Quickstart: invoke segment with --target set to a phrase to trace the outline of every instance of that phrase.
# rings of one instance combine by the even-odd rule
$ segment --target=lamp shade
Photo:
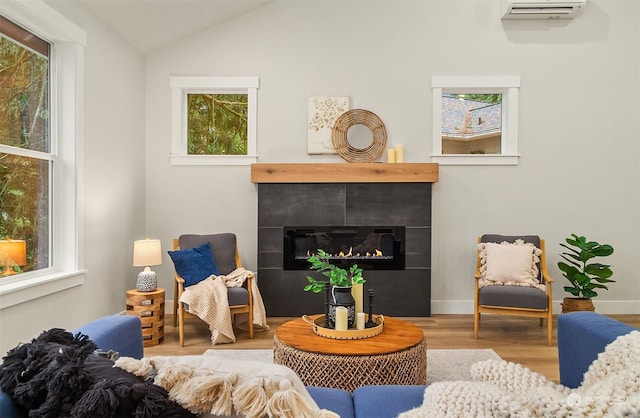
[[[26,240],[17,240],[7,239],[5,240],[0,240],[0,265],[5,266],[22,266],[26,265]]]
[[[156,239],[146,239],[142,240],[138,240],[134,241],[133,260],[133,266],[153,266],[162,264],[161,241]]]

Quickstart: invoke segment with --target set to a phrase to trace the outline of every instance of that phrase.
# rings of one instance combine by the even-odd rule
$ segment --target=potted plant
[[[566,243],[559,244],[567,250],[559,255],[567,262],[558,262],[559,269],[563,272],[563,276],[570,282],[571,286],[565,286],[564,290],[574,296],[564,298],[562,305],[562,313],[581,310],[595,310],[591,299],[598,295],[596,289],[608,289],[606,283],[616,282],[610,279],[613,273],[610,265],[594,262],[594,258],[610,256],[614,251],[613,247],[608,244],[601,244],[595,241],[589,241],[583,236],[572,234],[570,238],[566,238]]]
[[[328,319],[330,323],[335,323],[335,308],[342,305],[348,309],[348,322],[350,327],[355,320],[355,300],[351,294],[351,289],[352,285],[365,283],[362,273],[363,270],[356,264],[351,265],[348,269],[342,268],[330,262],[331,255],[323,250],[318,248],[317,253],[308,258],[308,261],[311,265],[310,269],[318,272],[327,277],[331,288],[331,296],[328,302]],[[325,290],[325,281],[321,281],[307,275],[308,284],[304,288],[305,291],[311,291],[315,293],[319,293]]]
[[[356,264],[351,265],[348,270],[342,268],[330,262],[330,255],[321,249],[317,249],[317,253],[308,258],[308,261],[311,265],[310,269],[318,272],[329,278],[330,286],[337,287],[350,287],[354,284],[360,284],[365,283],[362,273],[363,270]],[[319,281],[312,277],[307,276],[308,283],[303,290],[318,293],[324,290],[324,281]]]

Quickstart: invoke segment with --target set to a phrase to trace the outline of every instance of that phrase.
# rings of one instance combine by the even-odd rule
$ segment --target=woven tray
[[[324,315],[320,315],[315,318],[311,318],[304,314],[301,319],[310,324],[315,334],[326,338],[339,339],[361,339],[373,337],[378,335],[383,332],[384,320],[383,315],[372,314],[373,320],[377,325],[373,327],[361,330],[351,329],[345,331],[322,327],[324,320]]]

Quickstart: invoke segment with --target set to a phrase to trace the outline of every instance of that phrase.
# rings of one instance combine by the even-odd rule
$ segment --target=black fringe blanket
[[[115,368],[113,360],[93,355],[97,347],[87,336],[79,333],[75,335],[58,328],[54,328],[44,332],[29,343],[20,345],[9,351],[0,367],[0,388],[13,398],[14,402],[28,412],[28,416],[36,418],[45,417],[103,418],[120,417],[153,418],[158,417],[179,418],[196,416],[169,400],[167,392],[164,388],[145,381],[119,368]]]

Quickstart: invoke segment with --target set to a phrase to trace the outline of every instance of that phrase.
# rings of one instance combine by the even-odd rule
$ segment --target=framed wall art
[[[308,154],[337,154],[332,143],[332,129],[338,117],[350,109],[350,101],[349,97],[310,97],[308,105]]]

